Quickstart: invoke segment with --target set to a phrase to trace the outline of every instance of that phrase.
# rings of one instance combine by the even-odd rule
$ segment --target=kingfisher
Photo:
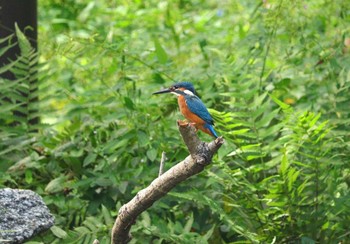
[[[178,100],[178,104],[181,112],[185,118],[189,121],[191,125],[195,126],[195,128],[200,130],[216,138],[219,138],[213,127],[214,121],[212,117],[207,109],[201,100],[196,94],[194,87],[191,82],[180,82],[173,85],[169,88],[168,88],[152,93],[155,94],[172,93],[176,95]]]

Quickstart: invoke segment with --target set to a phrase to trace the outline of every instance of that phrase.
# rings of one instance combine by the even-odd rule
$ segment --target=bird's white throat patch
[[[181,95],[175,92],[170,92],[173,94],[177,96],[179,96]]]

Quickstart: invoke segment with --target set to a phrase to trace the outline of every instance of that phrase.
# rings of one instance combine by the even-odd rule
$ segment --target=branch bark
[[[205,167],[211,163],[212,157],[225,141],[220,137],[210,143],[202,142],[197,135],[196,130],[193,126],[179,126],[178,122],[178,127],[182,137],[190,153],[184,160],[174,166],[154,180],[149,186],[138,192],[134,198],[120,208],[119,213],[112,230],[112,244],[121,244],[128,243],[131,239],[130,230],[139,215],[153,205],[153,203],[165,195],[173,188],[180,183],[193,175],[200,173]]]

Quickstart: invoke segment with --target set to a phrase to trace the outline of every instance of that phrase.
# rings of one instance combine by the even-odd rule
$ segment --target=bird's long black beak
[[[170,93],[172,90],[169,88],[165,88],[167,89],[163,89],[159,91],[152,93],[152,95],[166,93]]]

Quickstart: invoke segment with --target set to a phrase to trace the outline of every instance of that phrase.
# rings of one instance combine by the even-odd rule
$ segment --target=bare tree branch
[[[180,132],[185,143],[188,148],[191,155],[187,157],[182,161],[174,166],[154,180],[148,187],[138,192],[134,198],[120,208],[119,213],[112,230],[112,244],[128,243],[131,239],[130,230],[136,219],[140,214],[151,206],[156,201],[168,193],[174,187],[191,176],[197,174],[203,170],[205,166],[210,165],[213,156],[224,142],[222,137],[217,138],[216,140],[209,143],[201,142],[197,135],[196,130],[193,126],[183,126],[178,123]]]

